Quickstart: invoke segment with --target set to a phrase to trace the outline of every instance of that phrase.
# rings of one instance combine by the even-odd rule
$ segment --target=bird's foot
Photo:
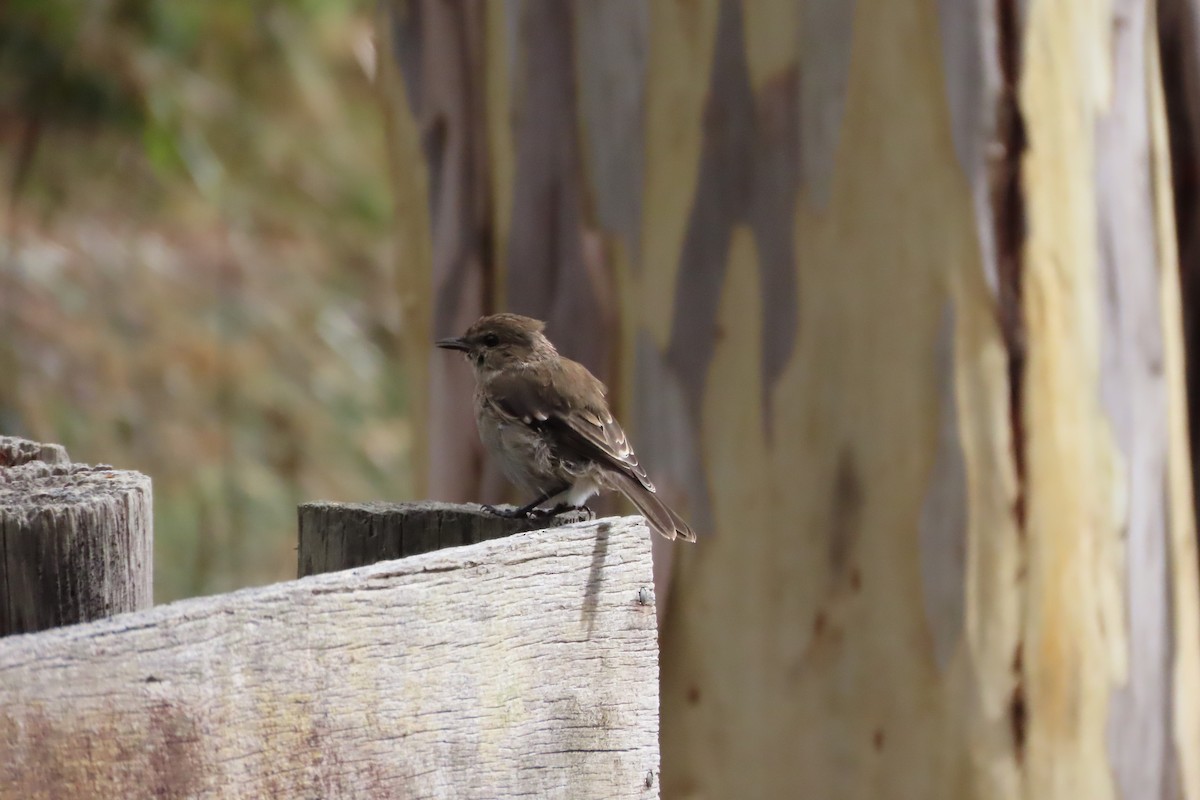
[[[531,519],[536,520],[562,516],[569,522],[581,522],[595,520],[595,513],[585,505],[577,507],[566,503],[561,503],[551,508],[534,507],[530,508],[507,508],[490,505],[480,506],[484,511],[495,516],[507,519]]]
[[[503,508],[487,504],[480,506],[484,511],[498,517],[510,519],[526,518],[527,515],[519,508]]]

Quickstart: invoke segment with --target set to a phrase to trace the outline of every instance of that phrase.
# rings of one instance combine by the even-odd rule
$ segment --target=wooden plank
[[[0,636],[38,631],[147,608],[152,604],[152,565],[153,551],[150,479],[141,473],[75,464],[50,464],[34,460],[19,467],[0,468]]]
[[[495,539],[521,532],[549,528],[586,520],[578,511],[540,519],[510,519],[497,516],[474,504],[452,504],[428,501],[415,503],[337,503],[319,502],[300,505],[299,513],[298,573],[300,577],[365,566],[382,561]]]
[[[267,797],[542,798],[658,797],[657,647],[648,532],[640,518],[622,518],[532,533],[222,596],[189,600],[97,623],[0,641],[0,783],[6,796],[26,798],[117,797]]]

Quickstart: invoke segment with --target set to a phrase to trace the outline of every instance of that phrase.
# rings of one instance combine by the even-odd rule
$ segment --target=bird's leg
[[[566,515],[574,521],[589,521],[595,519],[595,513],[586,506],[586,501],[595,491],[594,487],[590,491],[586,484],[581,486],[578,482],[574,485],[568,484],[563,486],[562,490],[551,498],[552,504],[548,510],[539,510],[539,513],[549,516],[555,516]]]
[[[582,521],[590,521],[595,519],[595,514],[586,504],[577,506],[571,504],[566,502],[562,502],[545,512],[549,516],[555,516],[563,514],[579,515]]]
[[[539,508],[534,511],[538,517],[554,517],[559,515],[572,513],[579,514],[586,520],[594,519],[595,514],[583,504],[576,505],[569,500],[573,490],[571,484],[563,484],[557,492],[553,493],[547,498],[538,503],[545,502],[547,500],[558,501],[548,508]]]

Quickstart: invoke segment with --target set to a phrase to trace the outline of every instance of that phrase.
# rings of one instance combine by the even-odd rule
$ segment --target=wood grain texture
[[[58,444],[46,444],[15,437],[0,436],[0,468],[18,466],[34,461],[52,464],[63,464],[70,463],[70,459],[65,448]]]
[[[213,598],[186,601],[107,621],[0,642],[0,783],[7,796],[27,798],[156,797],[657,798],[657,649],[650,572],[649,532],[640,520],[625,518],[549,530]]]
[[[500,538],[520,532],[556,527],[587,519],[586,513],[571,511],[556,516],[533,519],[511,519],[498,516],[478,506],[431,502],[403,503],[370,502],[366,503],[305,503],[299,509],[298,576],[302,577],[364,566],[432,551]]]
[[[152,604],[152,567],[153,545],[150,478],[139,473],[75,464],[50,464],[34,461],[18,467],[0,468],[0,636],[48,629],[146,608]]]

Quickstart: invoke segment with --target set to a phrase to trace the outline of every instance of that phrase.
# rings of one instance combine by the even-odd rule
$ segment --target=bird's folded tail
[[[667,538],[673,540],[679,538],[692,542],[696,541],[696,534],[681,517],[654,493],[627,475],[613,470],[609,475],[616,489],[628,498],[656,531]]]

